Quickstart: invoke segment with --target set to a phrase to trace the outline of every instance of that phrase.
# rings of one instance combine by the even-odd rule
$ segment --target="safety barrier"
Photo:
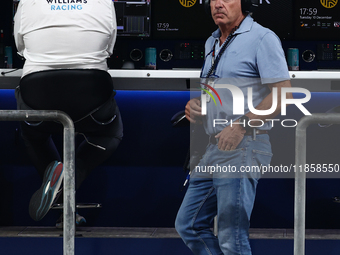
[[[0,121],[58,121],[64,126],[63,145],[63,154],[64,176],[64,185],[63,189],[64,203],[63,218],[64,216],[63,235],[63,255],[74,255],[75,220],[75,163],[74,124],[70,117],[66,114],[60,111],[34,111],[12,110],[0,110]]]
[[[340,113],[318,113],[302,117],[298,124],[296,128],[295,155],[295,162],[296,166],[303,166],[301,171],[295,171],[295,191],[294,214],[294,255],[305,255],[305,222],[306,200],[306,173],[305,169],[306,161],[306,130],[309,125],[317,123],[328,124],[340,124]]]

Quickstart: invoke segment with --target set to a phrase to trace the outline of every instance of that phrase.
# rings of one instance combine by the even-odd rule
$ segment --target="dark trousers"
[[[59,95],[60,108],[56,105],[51,109],[58,110],[61,108],[66,113],[71,112],[73,116],[81,116],[80,120],[76,120],[72,118],[75,122],[75,130],[76,134],[84,139],[76,145],[75,158],[76,180],[76,189],[78,189],[82,183],[95,167],[99,165],[109,158],[117,148],[123,136],[123,127],[120,112],[115,100],[114,94],[111,89],[112,96],[108,95],[109,99],[104,98],[104,103],[89,115],[88,110],[84,115],[84,108],[88,107],[89,103],[94,100],[92,90],[81,90],[81,96],[77,98],[78,90],[70,91],[64,98]],[[60,123],[52,122],[33,123],[21,122],[21,133],[30,158],[38,171],[39,175],[43,177],[45,170],[49,163],[55,160],[62,161],[60,154],[56,147],[52,137],[53,134],[62,134],[63,127]],[[33,109],[36,110],[43,110],[48,109],[49,102],[53,101],[56,96],[52,94],[50,100],[48,97],[48,87],[43,86],[33,87],[25,98],[24,102],[20,87],[16,88],[16,94],[18,109],[23,110]],[[26,97],[31,95],[30,94],[42,100],[34,100],[34,108],[26,104]],[[77,97],[76,105],[74,102],[74,97]],[[98,100],[99,95],[96,96],[95,100]],[[54,105],[59,103],[56,99]]]

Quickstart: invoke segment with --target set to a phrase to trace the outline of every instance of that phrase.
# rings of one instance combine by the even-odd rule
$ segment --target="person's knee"
[[[180,233],[182,230],[182,221],[179,215],[177,214],[175,221],[175,228],[178,233]]]
[[[186,235],[187,237],[189,233],[192,233],[192,228],[190,225],[190,220],[185,217],[185,214],[181,213],[181,211],[178,212],[175,222],[175,228],[178,233],[185,242]]]
[[[110,154],[114,153],[117,149],[122,139],[117,137],[112,137],[108,139],[107,138],[106,144],[104,143],[106,145],[106,149],[108,150]]]

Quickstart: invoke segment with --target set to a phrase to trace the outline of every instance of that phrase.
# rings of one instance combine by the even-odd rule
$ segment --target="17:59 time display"
[[[316,15],[318,13],[318,9],[316,8],[300,8],[300,14],[303,15]]]

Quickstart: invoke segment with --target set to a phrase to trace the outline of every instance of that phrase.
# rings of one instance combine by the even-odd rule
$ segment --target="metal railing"
[[[298,124],[296,128],[295,155],[295,161],[296,167],[303,166],[301,171],[295,171],[295,191],[294,214],[294,255],[305,255],[305,220],[306,198],[306,172],[304,167],[306,163],[306,130],[309,125],[317,123],[328,124],[340,124],[340,113],[318,113],[302,117]]]
[[[74,124],[70,117],[66,114],[60,111],[37,111],[15,110],[0,110],[0,121],[58,121],[64,126],[63,145],[63,154],[64,176],[63,198],[64,203],[63,216],[64,220],[63,225],[63,255],[74,255],[75,220],[75,163]]]

